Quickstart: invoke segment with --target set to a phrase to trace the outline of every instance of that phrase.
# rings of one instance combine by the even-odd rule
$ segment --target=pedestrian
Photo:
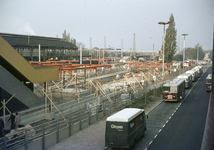
[[[183,91],[182,93],[182,99],[186,98],[185,97],[185,95]]]
[[[15,129],[16,131],[19,127],[21,120],[20,115],[19,117],[18,112],[16,112],[16,115],[14,123],[15,127]]]
[[[3,137],[4,135],[4,120],[3,122],[2,118],[0,118],[0,137]]]
[[[11,112],[10,117],[7,122],[9,122],[11,119],[11,130],[15,128],[14,124],[15,118],[15,117]]]

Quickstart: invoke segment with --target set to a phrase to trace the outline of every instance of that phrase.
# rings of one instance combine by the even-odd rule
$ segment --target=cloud
[[[23,34],[36,35],[35,31],[34,31],[29,22],[26,22],[20,19],[19,17],[15,16],[14,16],[11,22],[12,27],[17,33],[17,30],[19,34]]]
[[[36,35],[35,31],[33,30],[29,23],[24,23],[24,24],[20,29],[21,32],[25,34],[28,33],[26,34]]]

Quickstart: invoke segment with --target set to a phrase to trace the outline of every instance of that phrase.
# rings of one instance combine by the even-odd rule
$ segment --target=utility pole
[[[121,41],[121,58],[123,58],[123,51],[122,53],[123,47],[123,38]]]
[[[162,61],[163,65],[163,76],[165,76],[165,72],[164,63],[164,55],[165,41],[165,25],[169,24],[171,22],[169,21],[167,22],[159,22],[157,23],[164,26],[163,31],[163,63]]]
[[[183,67],[184,69],[185,56],[185,36],[188,36],[188,34],[182,34],[180,35],[184,36],[184,41],[183,42],[184,46],[183,53]]]
[[[90,47],[89,54],[90,56],[90,52],[92,49],[92,37],[90,37]]]
[[[104,36],[104,43],[103,56],[103,60],[104,58],[104,49],[106,49],[106,36]]]
[[[130,63],[132,60],[132,48],[130,48]]]
[[[153,44],[153,63],[154,61],[154,42]]]
[[[135,32],[133,35],[133,56],[135,57],[136,56],[135,52],[136,48],[135,39]]]
[[[199,46],[198,44],[197,51],[197,66],[198,64],[198,54]]]

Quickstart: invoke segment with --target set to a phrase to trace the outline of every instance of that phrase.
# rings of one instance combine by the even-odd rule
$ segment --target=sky
[[[189,34],[185,39],[185,47],[194,47],[198,42],[204,50],[209,50],[213,49],[213,34],[214,12],[214,0],[0,0],[0,32],[5,33],[42,36],[49,37],[57,37],[62,38],[62,34],[65,30],[71,37],[76,39],[77,43],[83,43],[86,48],[90,48],[90,36],[92,39],[92,47],[104,48],[104,37],[106,37],[106,47],[117,48],[121,48],[121,42],[123,39],[123,49],[127,50],[133,47],[133,34],[135,33],[136,50],[153,50],[153,43],[155,51],[161,48],[163,32],[163,25],[159,25],[158,22],[163,21],[168,21],[171,14],[173,14],[175,23],[175,27],[177,31],[177,41],[180,51],[183,46],[183,36],[180,35],[184,33]]]

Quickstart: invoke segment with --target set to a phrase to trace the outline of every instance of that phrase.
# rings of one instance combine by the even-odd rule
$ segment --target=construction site
[[[20,123],[27,128],[21,128],[16,132],[11,132],[0,139],[0,144],[3,149],[27,149],[33,145],[34,149],[45,149],[50,146],[92,124],[104,116],[107,116],[125,107],[129,107],[138,100],[139,106],[144,108],[149,105],[156,104],[162,101],[160,93],[157,89],[162,87],[165,82],[184,72],[190,68],[183,69],[178,65],[172,65],[171,63],[139,62],[134,60],[129,63],[121,63],[115,58],[83,59],[80,49],[80,59],[66,60],[67,59],[41,61],[39,57],[37,62],[33,60],[27,61],[19,52],[20,49],[26,49],[25,45],[29,46],[32,51],[34,46],[38,48],[38,39],[33,42],[33,38],[26,37],[26,41],[19,45],[12,43],[6,38],[0,37],[0,66],[1,78],[0,76],[1,116],[7,127],[11,125],[7,121],[11,113],[19,112],[22,121]],[[47,47],[42,51],[48,50],[48,44]],[[39,56],[43,53],[39,51]],[[72,45],[76,51],[78,50]],[[150,96],[146,94],[150,92]]]

